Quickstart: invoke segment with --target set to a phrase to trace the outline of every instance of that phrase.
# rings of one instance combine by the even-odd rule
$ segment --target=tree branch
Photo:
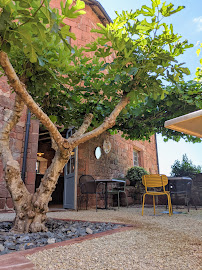
[[[0,53],[0,64],[4,70],[5,73],[10,83],[14,90],[24,102],[31,111],[41,122],[49,131],[57,144],[58,144],[59,148],[62,148],[62,146],[64,139],[61,135],[58,130],[47,115],[43,112],[33,99],[28,93],[24,84],[20,81],[13,68],[10,62],[6,53],[2,51]]]
[[[84,119],[83,123],[79,129],[70,137],[73,138],[79,137],[84,134],[90,125],[92,121],[93,117],[93,114],[89,113],[91,114],[86,115]]]
[[[13,127],[18,123],[20,118],[22,114],[22,112],[24,108],[24,103],[20,97],[16,94],[15,99],[14,107],[12,112],[9,118],[6,122],[2,132],[3,136],[9,137],[9,134]]]
[[[74,147],[78,146],[81,143],[83,143],[93,138],[98,136],[108,129],[114,126],[116,121],[116,119],[122,110],[129,102],[129,97],[125,96],[123,96],[121,100],[116,106],[114,110],[112,112],[109,117],[106,117],[103,123],[97,128],[85,134],[80,136],[81,137],[73,138],[71,137],[64,142],[64,148],[66,143]]]
[[[29,22],[30,22],[31,18],[32,18],[33,19],[36,15],[43,5],[45,1],[46,0],[43,0],[41,4],[38,8],[34,13],[30,19],[29,17],[29,19],[20,25],[18,27],[20,27],[24,25]],[[14,30],[18,28],[16,27],[16,28],[12,30]]]

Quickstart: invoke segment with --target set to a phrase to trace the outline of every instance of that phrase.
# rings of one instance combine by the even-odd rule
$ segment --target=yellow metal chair
[[[148,195],[152,195],[153,197],[154,214],[155,216],[155,196],[162,195],[166,195],[168,199],[169,216],[173,215],[172,214],[172,206],[171,201],[170,192],[165,190],[165,187],[168,183],[168,179],[166,175],[155,174],[152,174],[148,175],[144,175],[142,178],[142,182],[145,187],[145,192],[143,196],[142,214],[143,216],[144,210],[145,196]],[[147,189],[150,188],[161,188],[161,191],[152,191]]]

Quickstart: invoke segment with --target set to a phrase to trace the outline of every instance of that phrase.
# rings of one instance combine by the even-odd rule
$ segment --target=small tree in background
[[[177,159],[171,167],[171,176],[179,177],[180,176],[184,176],[193,177],[194,174],[201,173],[202,171],[202,167],[200,166],[193,165],[192,161],[188,159],[187,155],[185,153],[182,158],[182,162],[180,163],[179,159],[178,161]]]

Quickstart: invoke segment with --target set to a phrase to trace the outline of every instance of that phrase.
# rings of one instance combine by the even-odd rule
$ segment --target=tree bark
[[[48,204],[52,199],[51,195],[55,189],[59,176],[65,165],[68,161],[70,156],[71,156],[72,149],[70,149],[65,151],[65,153],[61,153],[60,150],[57,150],[51,164],[47,170],[46,171],[44,176],[41,181],[40,185],[36,192],[33,196],[32,202],[34,210],[35,215],[31,225],[29,229],[33,232],[41,231],[46,231],[46,229],[44,223],[46,219],[46,214],[48,210]]]
[[[14,108],[7,122],[5,121],[1,132],[0,133],[0,153],[2,157],[3,167],[5,174],[5,179],[7,187],[10,193],[13,200],[14,206],[16,212],[16,216],[13,229],[19,232],[25,232],[27,224],[24,223],[24,218],[31,203],[31,199],[32,195],[28,191],[21,178],[21,175],[19,163],[15,160],[13,158],[9,145],[9,136],[12,129],[18,122],[21,116],[24,107],[24,103],[17,94],[15,100]]]

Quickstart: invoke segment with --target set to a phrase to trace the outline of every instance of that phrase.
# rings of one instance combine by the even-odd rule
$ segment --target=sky
[[[185,9],[176,14],[172,15],[166,22],[168,23],[172,23],[174,28],[174,32],[180,34],[183,40],[186,39],[195,46],[192,48],[187,50],[178,60],[181,62],[185,62],[187,67],[191,70],[191,75],[186,78],[189,79],[193,79],[195,74],[196,68],[200,66],[199,62],[200,58],[196,56],[196,51],[199,47],[199,44],[202,43],[202,0],[173,0],[165,2],[169,3],[171,2],[177,6],[181,5],[185,6]],[[187,143],[182,139],[178,143],[171,140],[164,142],[161,135],[157,135],[157,142],[159,165],[160,173],[165,174],[169,176],[171,171],[171,167],[176,159],[182,161],[182,155],[187,154],[188,158],[192,161],[194,165],[202,165],[202,143]],[[151,1],[149,0],[98,0],[102,5],[112,20],[116,17],[115,10],[119,13],[123,10],[135,10],[143,5],[151,6]],[[164,2],[165,0],[161,1]]]

